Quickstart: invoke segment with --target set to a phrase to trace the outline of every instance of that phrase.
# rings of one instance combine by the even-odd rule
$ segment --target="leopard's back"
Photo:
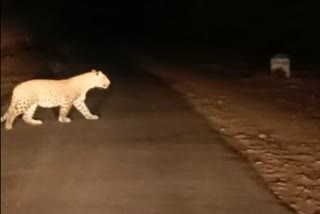
[[[66,99],[76,96],[77,91],[69,85],[67,81],[63,80],[46,80],[38,79],[36,80],[32,80],[24,82],[16,86],[13,92],[13,99],[18,100],[30,100],[30,99],[34,102],[39,104],[39,106],[46,107],[53,107],[57,106],[66,101]]]

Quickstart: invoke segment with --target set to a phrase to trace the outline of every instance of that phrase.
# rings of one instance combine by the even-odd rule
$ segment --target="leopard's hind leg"
[[[33,119],[33,117],[37,107],[37,106],[36,102],[35,104],[27,105],[25,109],[26,109],[23,114],[23,117],[22,117],[25,122],[31,125],[41,125],[42,123],[42,121],[41,120],[37,120]]]
[[[15,103],[11,103],[7,112],[4,116],[6,121],[5,125],[5,129],[10,130],[12,129],[13,123],[17,116],[19,115],[17,111],[16,112]]]
[[[18,115],[15,114],[15,112],[11,112],[11,114],[9,113],[6,120],[5,129],[10,130],[12,129],[12,126],[15,119]]]
[[[37,120],[35,120],[32,118],[37,106],[32,100],[27,100],[23,101],[19,100],[20,101],[13,101],[10,106],[7,113],[5,128],[8,130],[12,129],[13,124],[16,117],[22,114],[23,114],[23,120],[29,124],[35,125],[39,125],[43,123],[42,122]]]

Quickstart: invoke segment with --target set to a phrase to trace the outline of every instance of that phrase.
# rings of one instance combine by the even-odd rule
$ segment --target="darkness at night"
[[[315,1],[301,2],[257,1],[220,1],[198,0],[170,1],[79,1],[72,0],[68,1],[34,1],[2,0],[1,15],[25,19],[43,36],[50,35],[69,37],[87,42],[93,41],[106,42],[113,40],[132,42],[141,42],[150,41],[155,43],[174,44],[202,45],[209,47],[244,49],[254,49],[268,54],[279,51],[285,51],[291,53],[303,55],[318,51],[320,37],[318,24],[319,15]]]

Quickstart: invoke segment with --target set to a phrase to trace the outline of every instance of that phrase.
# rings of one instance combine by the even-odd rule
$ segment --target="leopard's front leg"
[[[59,119],[58,117],[59,122],[64,123],[70,123],[71,121],[71,119],[67,117],[67,116],[69,112],[71,107],[72,107],[72,103],[65,103],[61,105],[59,115]]]
[[[83,100],[76,100],[73,104],[74,106],[86,119],[91,120],[96,120],[100,118],[96,115],[93,115],[88,108]]]

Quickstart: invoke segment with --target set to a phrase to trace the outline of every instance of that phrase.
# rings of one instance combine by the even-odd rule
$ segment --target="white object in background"
[[[290,60],[286,55],[282,54],[278,54],[271,58],[271,71],[272,75],[277,76],[285,77],[288,78],[291,76],[290,67]]]

